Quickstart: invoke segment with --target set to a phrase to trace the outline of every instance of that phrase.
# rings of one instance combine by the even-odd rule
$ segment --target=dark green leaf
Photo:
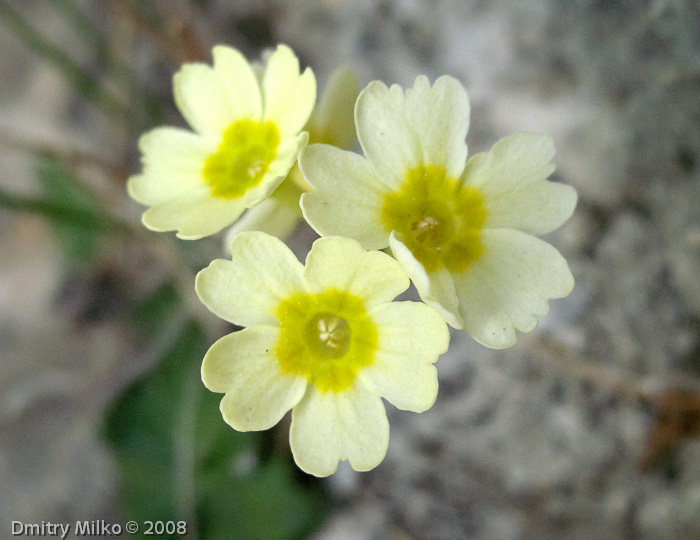
[[[113,407],[106,418],[105,435],[114,451],[121,480],[121,498],[124,520],[149,521],[187,520],[191,531],[201,540],[229,540],[234,537],[249,540],[291,540],[305,538],[317,527],[324,515],[324,507],[316,490],[300,484],[294,477],[294,466],[288,455],[259,461],[261,438],[259,433],[237,433],[223,421],[218,407],[222,394],[214,394],[205,389],[199,377],[199,368],[207,345],[201,329],[195,324],[189,324],[153,372],[129,388]],[[165,289],[146,303],[149,311],[171,295]],[[192,460],[188,459],[187,445],[192,442]],[[188,517],[187,501],[192,501],[192,516]]]

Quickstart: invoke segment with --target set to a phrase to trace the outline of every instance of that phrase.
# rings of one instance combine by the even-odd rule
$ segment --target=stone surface
[[[289,0],[255,1],[201,0],[193,12],[209,32],[203,43],[229,42],[252,55],[276,41],[288,42],[316,72],[322,84],[335,66],[347,63],[357,70],[362,87],[374,78],[407,86],[420,74],[457,76],[471,96],[470,153],[486,150],[501,137],[522,130],[551,134],[557,148],[555,179],[574,185],[581,196],[575,216],[549,239],[567,258],[578,283],[570,298],[554,301],[533,337],[521,337],[513,349],[493,352],[478,345],[465,334],[454,331],[450,351],[438,363],[442,388],[436,405],[422,416],[390,409],[392,435],[387,459],[373,472],[361,475],[344,468],[327,482],[335,512],[315,539],[471,539],[498,540],[699,538],[700,442],[694,438],[678,439],[674,452],[655,464],[642,463],[658,411],[647,399],[679,385],[697,390],[700,298],[700,100],[700,6],[692,0],[623,2],[534,0],[516,3],[499,0]],[[110,317],[81,328],[74,326],[74,297],[57,301],[68,277],[46,227],[38,219],[0,210],[0,484],[9,496],[0,497],[0,530],[6,531],[10,520],[106,519],[115,513],[115,473],[96,429],[107,401],[138,371],[133,343]],[[0,33],[0,126],[27,134],[62,140],[115,159],[136,170],[135,143],[78,98],[56,74],[7,33]],[[111,38],[132,44],[138,75],[166,101],[170,99],[169,77],[174,67],[97,3],[78,2]],[[15,2],[37,27],[89,65],[92,60],[44,2]],[[1,149],[2,187],[34,191],[30,161],[13,151]],[[294,251],[302,256],[313,234],[300,229],[292,239]]]

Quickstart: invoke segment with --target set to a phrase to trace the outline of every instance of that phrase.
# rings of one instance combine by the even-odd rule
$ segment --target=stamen
[[[349,347],[350,341],[350,329],[346,320],[332,313],[321,313],[313,317],[309,323],[308,343],[312,351],[324,358],[338,358],[344,355]]]

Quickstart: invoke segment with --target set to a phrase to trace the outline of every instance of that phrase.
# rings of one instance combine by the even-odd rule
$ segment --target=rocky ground
[[[441,390],[435,407],[421,415],[390,410],[392,436],[387,459],[374,472],[359,475],[344,467],[327,482],[336,508],[315,540],[426,539],[430,540],[661,539],[700,537],[700,408],[697,404],[700,372],[700,46],[700,6],[691,0],[626,2],[533,0],[515,3],[504,0],[273,0],[193,1],[194,20],[205,47],[222,40],[253,54],[270,42],[288,42],[322,80],[341,62],[356,69],[362,86],[374,79],[407,86],[418,74],[455,76],[467,86],[471,100],[470,153],[487,149],[501,137],[524,130],[551,134],[557,148],[555,179],[574,185],[581,196],[574,218],[548,239],[566,256],[577,282],[572,296],[554,303],[536,331],[505,352],[484,349],[463,333],[455,332],[450,350],[439,362]],[[114,466],[97,431],[105,406],[139,370],[138,346],[108,314],[88,325],[75,323],[82,288],[72,288],[47,224],[34,216],[0,212],[0,486],[0,530],[8,531],[10,521],[104,519],[116,513]],[[126,140],[99,115],[76,99],[59,75],[3,30],[0,36],[0,121],[4,129],[86,149],[136,168],[134,140]],[[34,192],[30,159],[5,147],[0,153],[2,187]],[[70,48],[76,38],[58,23],[42,1],[13,3],[60,43]],[[101,3],[83,2],[84,9],[110,33],[112,16]],[[153,53],[135,47],[131,60],[147,75]],[[149,83],[167,96],[170,72],[162,68]],[[115,246],[115,258],[129,258],[128,248]],[[308,235],[295,236],[298,248]]]

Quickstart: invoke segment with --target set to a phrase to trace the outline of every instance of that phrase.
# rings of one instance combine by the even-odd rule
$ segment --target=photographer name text
[[[66,539],[71,532],[77,537],[120,537],[125,533],[131,535],[141,531],[143,535],[148,536],[172,535],[177,534],[184,537],[187,533],[187,523],[183,521],[145,521],[141,524],[134,521],[128,521],[123,526],[118,523],[113,523],[103,520],[77,521],[73,524],[69,523],[58,523],[43,521],[39,523],[29,523],[12,520],[12,537],[41,537]]]

